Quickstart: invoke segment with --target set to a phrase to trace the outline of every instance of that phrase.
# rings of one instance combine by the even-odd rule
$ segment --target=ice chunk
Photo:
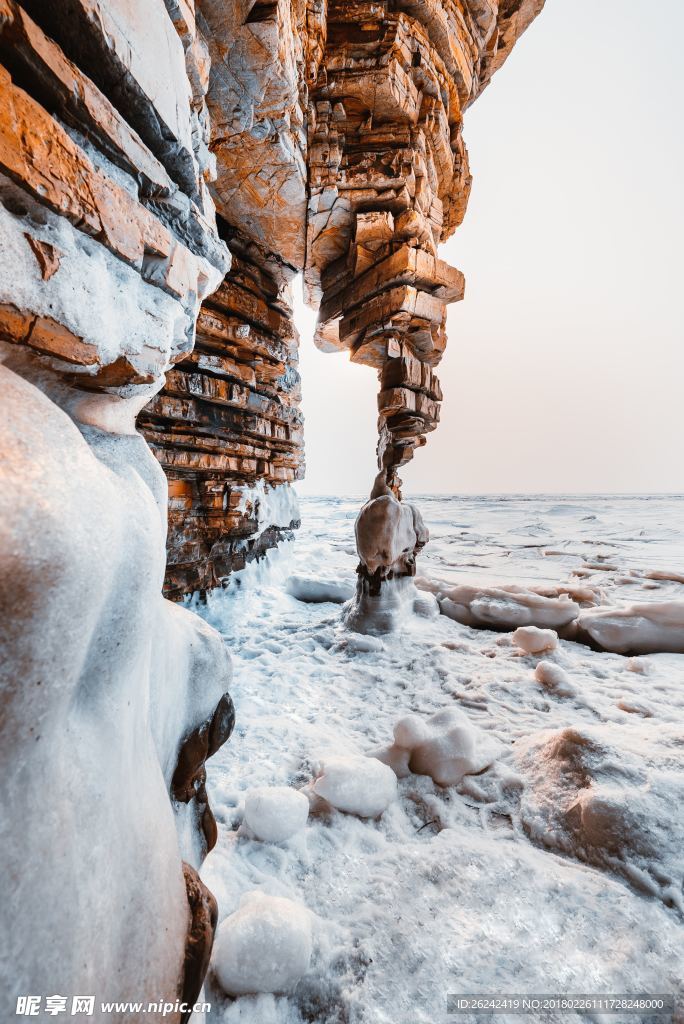
[[[354,596],[355,588],[353,584],[334,580],[329,580],[293,575],[288,578],[285,585],[286,592],[298,600],[307,603],[318,603],[329,602],[341,604],[349,600]]]
[[[572,682],[562,667],[550,661],[543,660],[537,664],[534,674],[535,680],[555,695],[564,697],[574,696],[577,692],[577,688]]]
[[[266,787],[249,790],[245,800],[244,822],[257,839],[268,842],[281,842],[287,840],[304,827],[309,813],[309,802],[304,794],[288,787]]]
[[[233,995],[253,993],[282,993],[290,991],[309,968],[313,946],[311,916],[307,909],[291,900],[266,894],[260,891],[252,891],[245,895],[238,910],[225,919],[218,928],[212,959],[213,967],[217,980],[226,993]]]
[[[554,650],[558,644],[558,637],[555,631],[548,629],[542,629],[535,626],[524,626],[517,629],[513,632],[512,639],[515,644],[525,652],[529,654],[537,654],[543,652]]]
[[[441,612],[451,618],[465,625],[483,628],[514,629],[519,626],[535,625],[541,628],[557,628],[567,627],[576,620],[580,612],[580,606],[564,591],[557,596],[547,596],[541,593],[515,586],[501,587],[478,587],[466,585],[460,585],[437,593]]]
[[[498,742],[475,726],[463,712],[455,708],[447,708],[425,719],[415,715],[407,716],[395,724],[394,731],[394,744],[378,753],[378,757],[391,767],[399,778],[411,772],[430,776],[439,786],[457,785],[465,775],[480,772],[491,764],[501,749]]]
[[[330,758],[324,762],[322,772],[313,785],[313,791],[338,810],[368,818],[376,817],[383,813],[392,801],[396,798],[397,788],[396,776],[390,768],[374,757],[353,756]]]
[[[582,612],[578,620],[578,629],[587,633],[604,650],[621,654],[684,653],[684,601],[667,602],[636,604],[620,608],[591,609]]]

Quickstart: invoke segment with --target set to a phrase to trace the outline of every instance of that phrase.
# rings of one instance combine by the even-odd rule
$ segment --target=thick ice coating
[[[305,826],[309,811],[309,802],[305,795],[288,787],[264,787],[250,790],[245,799],[244,822],[257,839],[267,842],[281,842],[290,838]]]
[[[321,773],[312,786],[313,791],[338,810],[366,818],[373,818],[382,814],[397,795],[397,787],[396,776],[391,769],[375,757],[353,756],[329,758],[324,762]]]
[[[291,900],[266,894],[258,890],[247,893],[242,899],[239,909],[224,920],[218,928],[212,959],[214,973],[223,990],[230,995],[257,993],[284,993],[290,991],[309,968],[313,945],[311,915],[306,908]]]
[[[390,493],[370,500],[361,509],[355,525],[357,548],[360,560],[370,575],[380,571],[384,574],[391,572],[398,574],[413,574],[415,565],[415,555],[428,541],[429,535],[419,511],[412,505],[399,501]]]
[[[684,601],[635,604],[620,608],[599,608],[582,612],[577,625],[605,650],[623,654],[646,654],[660,652],[684,653]]]
[[[481,587],[463,584],[450,588],[421,579],[417,582],[421,589],[436,591],[441,613],[464,625],[494,629],[513,629],[517,627],[533,625],[543,628],[557,629],[570,626],[578,617],[580,608],[566,591],[551,596],[534,590],[512,585],[497,587]]]

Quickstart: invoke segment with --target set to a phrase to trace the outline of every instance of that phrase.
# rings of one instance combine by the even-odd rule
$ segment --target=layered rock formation
[[[229,239],[233,258],[230,272],[200,310],[194,351],[186,353],[167,375],[165,388],[146,408],[138,421],[150,446],[164,468],[169,481],[169,528],[166,591],[170,598],[217,587],[235,570],[288,536],[299,525],[297,503],[289,484],[303,473],[303,429],[296,335],[287,287],[280,292],[274,275],[237,234]]]
[[[470,179],[461,132],[463,111],[486,84],[544,0],[275,0],[271,2],[194,0],[0,0],[0,445],[0,565],[3,845],[10,884],[3,906],[3,989],[13,1014],[16,996],[43,992],[95,993],[99,1000],[194,1001],[206,969],[217,911],[196,870],[217,836],[205,788],[204,764],[233,729],[228,656],[219,636],[184,609],[162,599],[162,584],[173,598],[214,587],[297,525],[291,485],[304,471],[300,390],[290,288],[296,274],[305,271],[309,302],[320,306],[316,343],[376,369],[379,376],[379,474],[357,530],[361,557],[358,614],[367,616],[388,577],[402,601],[426,533],[417,512],[401,504],[398,471],[438,422],[441,393],[434,371],[445,347],[445,306],[463,295],[463,276],[438,258],[438,246],[464,215]],[[187,1009],[163,1018],[187,1020]]]
[[[543,0],[434,0],[418,3],[411,0],[280,0],[268,4],[242,0],[227,11],[224,0],[203,0],[200,17],[212,61],[207,99],[213,126],[209,147],[217,163],[213,190],[224,235],[234,255],[233,269],[199,315],[197,351],[180,365],[140,421],[145,435],[171,478],[168,591],[172,597],[215,586],[297,525],[296,507],[289,498],[275,502],[292,513],[270,524],[263,492],[253,491],[257,481],[279,489],[304,475],[296,332],[292,322],[290,287],[294,275],[304,270],[309,303],[320,310],[315,342],[327,352],[348,351],[352,360],[378,371],[378,459],[383,481],[400,498],[399,471],[438,423],[442,393],[435,369],[444,352],[446,305],[464,297],[464,275],[438,258],[438,247],[463,220],[470,190],[468,159],[462,135],[463,114],[508,55],[517,38],[543,6]]]
[[[296,501],[289,485],[304,474],[304,449],[297,354],[298,338],[292,317],[291,282],[305,264],[307,193],[307,136],[308,83],[316,76],[325,36],[324,4],[285,0],[266,4],[247,1],[204,0],[198,14],[212,62],[207,100],[212,122],[210,149],[216,161],[216,178],[212,188],[219,215],[220,230],[234,256],[230,272],[199,313],[196,352],[178,364],[165,389],[143,414],[139,424],[170,480],[170,521],[166,591],[172,598],[218,586],[236,569],[290,535],[299,522]]]
[[[398,512],[402,486],[398,472],[438,425],[442,391],[435,371],[446,346],[446,305],[464,297],[464,275],[438,258],[438,247],[464,219],[471,181],[462,133],[463,114],[510,52],[513,42],[543,6],[543,0],[499,4],[475,0],[370,2],[333,0],[328,3],[327,44],[312,98],[309,125],[310,183],[306,274],[312,301],[320,304],[315,343],[325,351],[349,350],[351,360],[375,368],[378,374],[378,477],[356,527],[360,560],[357,602],[350,620],[390,624],[381,582],[415,574],[415,551],[427,542],[427,531],[408,534],[404,524],[415,514],[410,507]],[[401,595],[413,602],[412,588],[401,587]],[[397,605],[394,583],[390,609]]]

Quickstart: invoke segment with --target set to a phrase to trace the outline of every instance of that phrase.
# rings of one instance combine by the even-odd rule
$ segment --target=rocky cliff
[[[464,275],[438,258],[438,247],[464,219],[471,181],[462,130],[463,115],[510,53],[514,42],[542,8],[544,0],[393,0],[279,0],[270,4],[241,0],[228,11],[224,0],[204,0],[198,17],[211,56],[207,101],[212,123],[210,150],[217,163],[213,190],[221,232],[233,255],[232,269],[199,313],[196,350],[179,364],[139,421],[145,436],[170,477],[170,508],[167,591],[172,597],[213,587],[297,526],[296,505],[286,491],[305,471],[296,338],[289,286],[297,273],[305,272],[308,300],[319,312],[316,345],[328,352],[348,352],[351,359],[378,371],[379,467],[391,490],[401,495],[397,472],[437,425],[442,392],[435,371],[446,345],[446,305],[464,297]],[[283,491],[275,523],[262,490],[253,489],[259,481]]]
[[[463,277],[439,258],[438,247],[464,216],[470,179],[461,131],[463,116],[544,0],[276,0],[201,0],[0,0],[0,445],[0,551],[3,843],[10,886],[3,904],[3,989],[12,999],[33,992],[96,992],[99,999],[196,999],[208,962],[216,910],[196,871],[217,835],[204,785],[204,762],[231,733],[230,662],[219,636],[161,593],[175,598],[214,587],[298,525],[292,484],[304,470],[296,332],[290,290],[296,274],[305,273],[308,301],[319,308],[316,344],[378,371],[379,473],[358,538],[367,597],[388,574],[411,575],[413,554],[426,540],[418,512],[400,506],[399,470],[438,422],[441,393],[434,370],[445,348],[445,304],[463,297]]]

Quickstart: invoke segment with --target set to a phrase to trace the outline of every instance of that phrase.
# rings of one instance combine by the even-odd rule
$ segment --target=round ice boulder
[[[383,813],[397,795],[397,779],[392,769],[375,757],[354,756],[330,758],[324,762],[322,772],[313,785],[314,792],[338,810],[367,818],[376,817]]]
[[[219,983],[226,993],[233,995],[264,993],[284,993],[290,991],[309,968],[313,945],[311,918],[306,908],[286,898],[271,896],[258,891],[245,894],[238,910],[225,919],[218,928],[212,959],[214,972]]]
[[[558,634],[552,629],[542,629],[535,626],[523,626],[518,628],[513,632],[512,639],[515,645],[528,654],[536,654],[553,650],[558,646]]]
[[[244,821],[256,838],[262,841],[278,843],[287,840],[304,827],[309,813],[309,801],[304,794],[288,787],[254,788],[248,792],[245,800]]]

